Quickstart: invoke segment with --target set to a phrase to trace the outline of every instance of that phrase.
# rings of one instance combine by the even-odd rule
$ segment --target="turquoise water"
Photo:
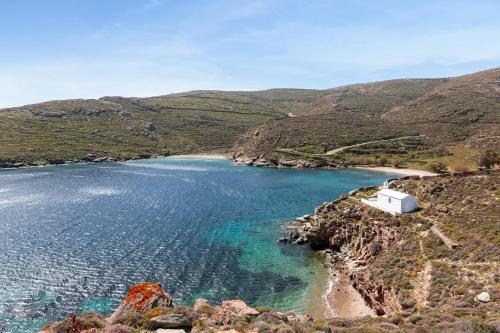
[[[159,281],[173,296],[176,304],[190,304],[197,298],[203,297],[215,302],[230,298],[240,298],[252,305],[272,306],[280,310],[305,310],[322,268],[314,253],[305,246],[281,245],[275,241],[287,232],[282,228],[283,222],[300,215],[311,213],[316,206],[360,186],[379,184],[395,175],[357,170],[317,170],[265,169],[236,166],[225,160],[161,159],[126,163],[77,165],[4,171],[0,173],[0,332],[31,332],[52,321],[59,320],[70,314],[88,311],[110,312],[122,298],[130,285],[142,281]]]

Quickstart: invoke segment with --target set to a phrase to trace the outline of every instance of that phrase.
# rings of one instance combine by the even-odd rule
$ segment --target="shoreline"
[[[226,155],[218,154],[181,154],[179,155],[173,155],[165,157],[163,158],[170,159],[199,159],[218,160],[228,160],[227,156]]]
[[[375,166],[354,166],[356,167],[351,167],[349,168],[371,171],[390,173],[393,173],[405,176],[417,176],[421,177],[428,176],[436,176],[439,174],[428,171],[417,169],[397,168],[393,167]]]
[[[160,159],[195,159],[218,160],[227,160],[237,164],[236,162],[227,155],[219,154],[200,153],[198,154],[182,154],[165,156],[159,155],[154,155],[149,157],[125,159],[106,159],[94,161],[90,160],[64,161],[64,163],[28,164],[16,166],[0,167],[0,171],[5,170],[11,170],[39,168],[58,166],[66,165],[83,164],[117,163],[121,163],[141,160]],[[324,169],[331,170],[354,169],[397,174],[403,176],[417,176],[421,177],[436,176],[439,174],[428,171],[417,169],[411,169],[379,166],[346,166],[344,167],[319,167],[303,168],[306,169]],[[295,168],[293,167],[286,167],[276,166],[276,168]]]
[[[229,160],[226,155],[218,154],[181,154],[177,155],[162,156],[162,155],[141,158],[121,159],[114,159],[94,161],[81,160],[75,161],[64,161],[64,163],[56,163],[34,164],[27,164],[16,166],[0,167],[0,172],[3,170],[17,170],[24,169],[41,168],[59,166],[61,166],[91,164],[114,163],[124,163],[143,160],[166,159],[168,158],[173,159],[177,158],[180,159],[196,159],[219,160]]]
[[[326,318],[340,318],[355,319],[367,316],[374,317],[375,313],[373,309],[368,306],[365,301],[356,289],[352,285],[349,280],[348,272],[338,268],[332,267],[330,270],[330,275],[328,288],[324,296],[325,312]]]

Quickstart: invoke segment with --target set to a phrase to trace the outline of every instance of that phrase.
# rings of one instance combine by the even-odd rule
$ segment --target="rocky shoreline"
[[[309,161],[301,159],[292,159],[288,160],[274,159],[267,159],[262,155],[258,157],[249,157],[236,153],[234,153],[229,156],[230,160],[239,165],[259,167],[272,167],[295,168],[338,168],[338,165],[324,159],[316,159],[313,161]]]
[[[152,332],[163,333],[208,332],[295,332],[305,330],[311,330],[315,327],[319,327],[325,323],[315,321],[312,317],[291,312],[284,313],[275,312],[268,308],[252,308],[240,300],[225,300],[218,306],[209,304],[205,299],[198,299],[192,307],[175,306],[169,293],[163,290],[160,283],[143,282],[132,286],[124,299],[113,313],[108,317],[95,313],[88,313],[81,316],[71,316],[63,321],[45,326],[39,333],[55,333],[76,332],[95,333],[99,332],[112,333]]]
[[[21,168],[42,167],[60,165],[78,164],[87,163],[94,163],[117,162],[123,162],[142,159],[152,159],[173,156],[169,153],[159,154],[152,154],[146,153],[135,156],[117,157],[106,155],[102,155],[90,153],[83,157],[70,160],[56,159],[39,162],[27,163],[29,162],[22,162],[11,160],[4,160],[0,161],[0,169],[17,169]]]
[[[298,245],[308,244],[311,248],[321,251],[326,264],[333,268],[334,273],[331,290],[325,295],[330,315],[348,318],[355,318],[362,315],[396,315],[414,308],[418,294],[412,297],[399,289],[372,279],[372,272],[368,272],[368,265],[390,251],[392,247],[404,244],[411,231],[401,225],[409,222],[413,223],[415,228],[422,228],[420,235],[427,237],[430,230],[446,244],[446,240],[440,231],[436,231],[435,223],[426,218],[422,218],[420,214],[407,214],[400,216],[394,216],[376,211],[361,204],[358,196],[380,190],[383,186],[375,186],[352,190],[348,195],[331,202],[327,202],[316,208],[313,214],[301,216],[290,222],[285,227],[289,232],[288,237],[283,237],[278,240],[279,243],[290,243]],[[398,189],[405,189],[406,183],[417,184],[434,180],[437,185],[430,188],[428,193],[433,197],[439,194],[445,181],[466,181],[473,177],[487,177],[491,175],[498,175],[498,170],[482,170],[475,172],[467,172],[434,176],[410,176],[389,180],[389,186]],[[448,214],[451,210],[443,205],[433,208],[442,214]],[[456,249],[461,245],[457,245],[449,248]],[[356,300],[356,296],[361,296],[361,300]]]

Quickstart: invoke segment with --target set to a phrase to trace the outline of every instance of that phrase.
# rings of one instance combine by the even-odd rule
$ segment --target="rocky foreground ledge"
[[[95,333],[99,332],[114,333],[153,332],[163,333],[202,332],[280,332],[313,331],[327,323],[315,321],[308,315],[302,315],[291,312],[286,313],[274,312],[266,308],[252,308],[240,300],[232,300],[224,301],[218,306],[211,305],[204,299],[198,299],[192,307],[174,307],[171,295],[164,291],[159,283],[144,282],[132,286],[125,298],[112,315],[106,318],[101,314],[89,313],[78,316],[72,316],[61,322],[47,325],[40,333],[53,333],[78,332]]]

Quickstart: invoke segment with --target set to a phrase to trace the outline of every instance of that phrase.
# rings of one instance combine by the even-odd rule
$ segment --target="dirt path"
[[[342,147],[331,150],[325,153],[324,155],[333,155],[341,152],[347,149],[361,146],[368,145],[373,143],[386,142],[400,140],[400,139],[413,138],[421,137],[421,135],[417,135],[419,136],[405,136],[396,138],[380,140],[377,140],[366,142],[356,144]]]
[[[428,306],[428,298],[432,280],[432,267],[431,262],[427,261],[423,270],[419,273],[415,282],[414,295],[416,300],[420,307],[424,308]]]

